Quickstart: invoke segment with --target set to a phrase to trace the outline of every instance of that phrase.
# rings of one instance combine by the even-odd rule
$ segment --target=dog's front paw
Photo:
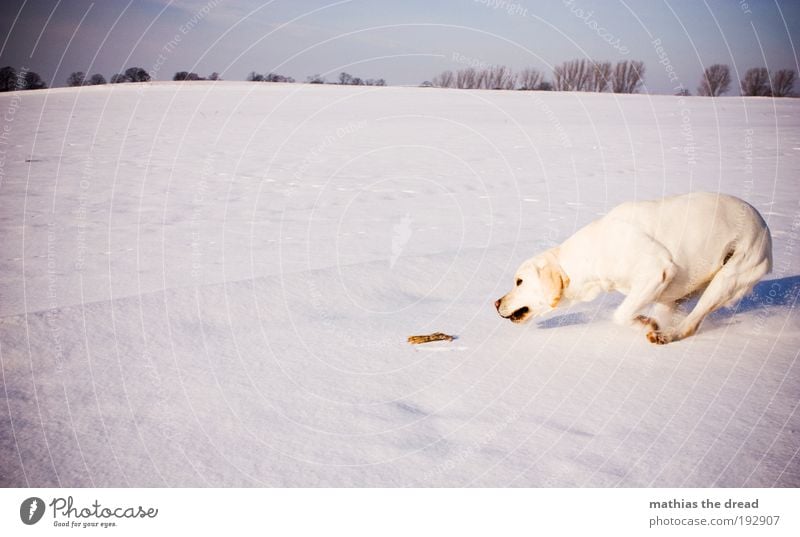
[[[663,332],[654,330],[647,333],[647,339],[652,343],[659,345],[663,345],[668,343],[673,340],[669,335]]]

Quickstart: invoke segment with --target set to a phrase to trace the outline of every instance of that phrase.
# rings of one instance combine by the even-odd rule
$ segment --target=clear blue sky
[[[40,73],[51,86],[62,86],[71,71],[111,75],[133,65],[144,67],[158,80],[169,80],[177,70],[191,70],[205,76],[215,70],[228,80],[243,80],[250,71],[277,72],[303,80],[310,74],[323,73],[332,81],[342,69],[362,78],[384,77],[390,84],[417,84],[446,69],[458,70],[470,62],[537,68],[549,77],[553,65],[569,59],[584,57],[600,60],[640,59],[646,63],[646,91],[652,93],[673,93],[676,80],[694,93],[703,67],[715,63],[729,63],[737,80],[747,68],[758,66],[798,69],[796,46],[800,46],[800,0],[750,0],[744,8],[738,0],[517,0],[396,0],[271,0],[3,0],[0,4],[0,35],[5,41],[0,52],[0,66],[27,67]],[[675,73],[671,82],[651,41],[659,37]],[[738,84],[732,84],[731,94],[738,94]]]

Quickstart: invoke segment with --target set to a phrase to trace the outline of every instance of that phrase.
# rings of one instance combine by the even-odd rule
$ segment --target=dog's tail
[[[728,250],[724,258],[719,272],[737,280],[736,291],[725,305],[732,305],[744,297],[763,276],[771,272],[773,268],[772,243],[771,233],[766,223],[757,210],[745,202],[743,202],[744,209],[749,215],[741,220],[745,222],[737,240]]]

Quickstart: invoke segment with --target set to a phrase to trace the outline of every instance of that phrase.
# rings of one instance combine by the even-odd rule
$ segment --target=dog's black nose
[[[499,299],[497,299],[494,304],[496,309],[498,309],[499,311],[499,307],[501,303],[501,300]]]

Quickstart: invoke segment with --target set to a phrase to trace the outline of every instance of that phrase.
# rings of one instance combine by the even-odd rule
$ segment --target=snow
[[[2,94],[0,144],[0,361],[4,399],[0,413],[0,483],[4,486],[759,486],[800,486],[800,384],[799,245],[800,101],[789,99],[654,96],[194,82],[134,84]],[[519,327],[499,318],[491,303],[509,289],[519,262],[558,242],[622,201],[654,198],[692,190],[723,191],[749,200],[767,219],[774,239],[775,270],[736,308],[716,313],[689,339],[662,347],[650,345],[642,332],[613,325],[610,314],[622,298],[614,293]],[[458,335],[454,341],[408,346],[406,336],[439,331]]]

